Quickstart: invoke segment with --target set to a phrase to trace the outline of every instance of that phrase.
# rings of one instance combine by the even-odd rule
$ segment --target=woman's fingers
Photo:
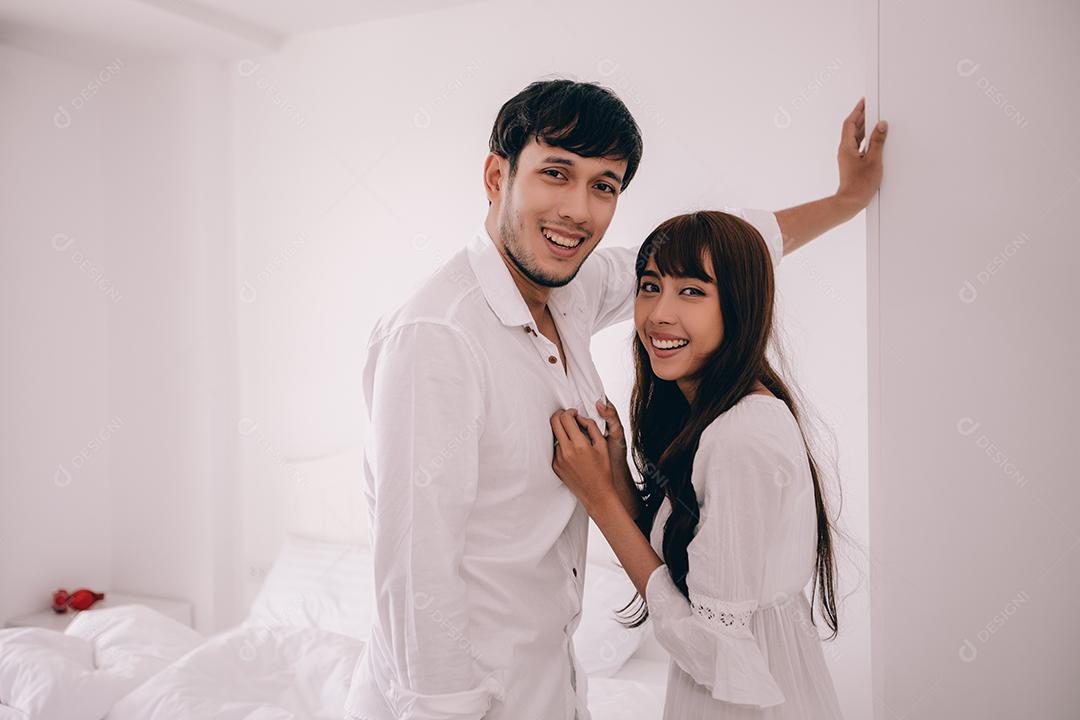
[[[579,426],[576,416],[576,411],[562,411],[561,413],[557,413],[564,432],[569,443],[579,447],[583,446],[588,443],[586,437]]]
[[[551,416],[550,420],[553,433],[559,444],[569,443],[570,441],[565,429],[561,421],[562,411],[558,411]]]
[[[597,401],[597,407],[602,416],[607,424],[607,434],[608,436],[621,434],[623,430],[620,418],[614,404],[609,402],[605,403],[601,401]]]
[[[622,428],[613,405],[609,404],[605,406],[598,401],[597,406],[608,425],[608,436],[601,432],[597,423],[590,418],[579,414],[575,408],[558,411],[551,416],[552,429],[560,443],[567,442],[582,447],[599,443],[605,443],[613,431],[621,433]]]
[[[626,441],[625,434],[622,429],[622,422],[619,418],[619,411],[615,409],[615,403],[608,402],[604,403],[597,399],[596,406],[607,425],[607,436],[611,441],[610,449],[624,449],[626,446]]]
[[[606,439],[596,423],[596,422],[588,418],[584,418],[586,419],[580,420],[585,426],[590,442],[594,445],[606,443]]]

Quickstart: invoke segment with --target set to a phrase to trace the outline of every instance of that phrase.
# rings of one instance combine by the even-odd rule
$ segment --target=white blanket
[[[203,641],[203,636],[186,626],[140,604],[81,612],[63,632],[39,628],[13,628],[0,630],[0,720],[101,720],[115,702]]]
[[[155,676],[116,704],[108,720],[194,720],[200,718],[227,720],[341,719],[352,672],[364,645],[364,641],[316,628],[271,627],[244,624],[206,640],[204,644]]]
[[[365,645],[362,640],[313,627],[268,626],[250,621],[209,638],[146,607],[134,605],[80,613],[65,633],[35,628],[19,628],[0,631],[0,720],[341,720],[352,671]],[[591,677],[589,698],[594,720],[650,720],[660,717],[664,687],[631,680]]]

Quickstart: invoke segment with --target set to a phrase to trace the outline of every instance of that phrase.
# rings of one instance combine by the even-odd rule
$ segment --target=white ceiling
[[[283,0],[0,0],[0,42],[77,61],[95,61],[110,57],[195,55],[222,58],[237,58],[274,50],[288,36],[310,31],[333,28],[464,4],[473,0]]]
[[[296,0],[198,0],[201,4],[280,34],[286,35],[315,30],[352,25],[369,21],[424,12],[451,6],[467,4],[476,0],[321,0],[300,2]]]

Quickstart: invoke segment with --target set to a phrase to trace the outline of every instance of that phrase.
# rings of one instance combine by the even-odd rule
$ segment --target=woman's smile
[[[662,359],[672,357],[686,347],[687,347],[690,341],[685,338],[679,338],[675,336],[659,335],[649,335],[649,347],[654,356]]]

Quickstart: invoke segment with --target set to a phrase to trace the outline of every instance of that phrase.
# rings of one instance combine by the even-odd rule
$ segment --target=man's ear
[[[483,171],[483,177],[485,189],[490,207],[494,200],[499,198],[506,178],[505,172],[508,164],[505,159],[493,153],[489,152],[484,162]]]

